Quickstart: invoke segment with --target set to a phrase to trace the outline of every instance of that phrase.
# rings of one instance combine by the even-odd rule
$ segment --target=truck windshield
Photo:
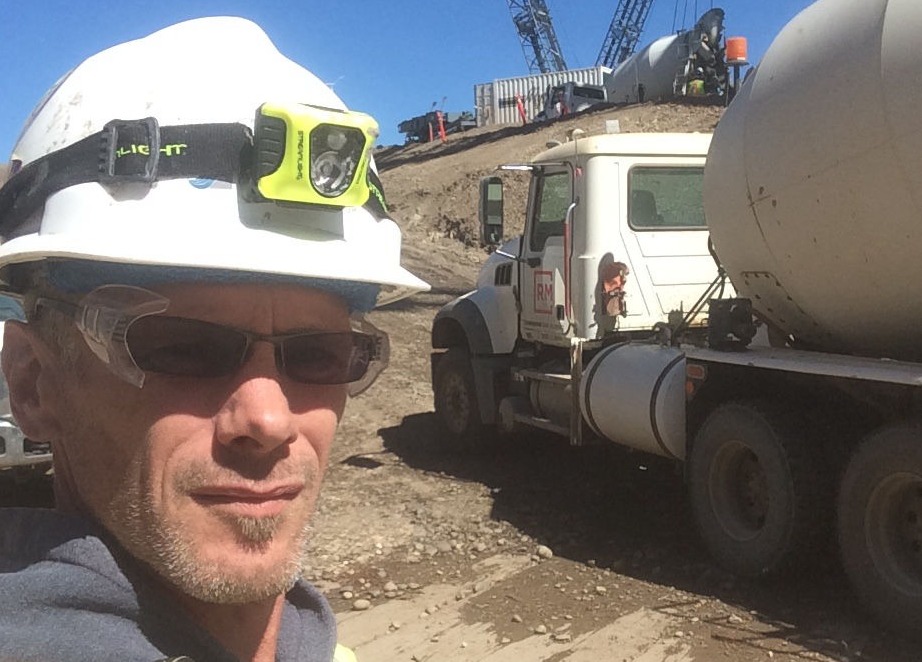
[[[573,96],[578,97],[592,99],[601,101],[605,101],[605,94],[604,90],[600,88],[584,87],[573,87]]]
[[[554,236],[563,236],[566,212],[572,199],[571,192],[569,170],[553,173],[544,173],[537,175],[534,183],[536,187],[535,196],[535,206],[529,241],[530,250],[537,252],[543,250],[548,238]]]
[[[629,176],[629,213],[630,226],[635,229],[702,229],[706,227],[702,196],[703,176],[703,166],[670,166],[666,167],[654,166],[639,166],[631,169]]]

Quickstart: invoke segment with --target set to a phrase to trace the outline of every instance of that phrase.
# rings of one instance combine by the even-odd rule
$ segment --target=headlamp
[[[363,206],[370,194],[366,175],[371,149],[378,134],[378,127],[373,118],[362,113],[337,110],[303,104],[295,105],[281,105],[265,103],[257,111],[254,134],[256,157],[255,183],[260,194],[268,199],[299,203],[341,206]]]

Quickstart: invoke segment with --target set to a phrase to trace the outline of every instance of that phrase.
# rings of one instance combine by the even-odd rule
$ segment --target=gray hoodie
[[[186,656],[195,662],[232,662],[236,659],[205,631],[191,622],[177,603],[103,531],[86,520],[45,509],[9,508],[0,510],[0,661],[83,662],[153,662]],[[276,659],[280,662],[330,662],[335,644],[335,619],[325,599],[312,586],[300,581],[286,596]]]

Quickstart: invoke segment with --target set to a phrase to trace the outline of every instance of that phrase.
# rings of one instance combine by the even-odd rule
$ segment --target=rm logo
[[[536,313],[552,314],[554,306],[554,280],[552,271],[533,271],[534,279],[534,309]]]

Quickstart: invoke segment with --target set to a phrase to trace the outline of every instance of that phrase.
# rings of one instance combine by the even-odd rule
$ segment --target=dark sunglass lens
[[[292,337],[285,340],[282,345],[282,354],[286,375],[296,381],[309,384],[342,384],[354,382],[363,377],[371,361],[373,342],[372,338],[364,334],[352,332],[338,333],[310,334]]]
[[[141,370],[170,375],[200,377],[215,377],[230,374],[239,366],[247,347],[247,337],[232,329],[196,320],[161,316],[151,316],[139,319],[129,327],[126,338],[130,354]]]

